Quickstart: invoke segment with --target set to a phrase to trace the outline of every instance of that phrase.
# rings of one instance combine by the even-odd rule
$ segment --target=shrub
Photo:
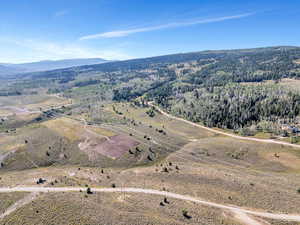
[[[182,209],[182,213],[185,218],[189,219],[193,218],[189,215],[188,216],[188,212],[185,208],[183,211]]]
[[[88,187],[87,190],[87,194],[93,194],[93,192],[92,192],[90,187]]]

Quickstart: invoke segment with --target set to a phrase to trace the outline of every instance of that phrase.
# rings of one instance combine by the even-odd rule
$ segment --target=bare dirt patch
[[[131,148],[132,148],[138,145],[140,143],[126,135],[120,134],[121,135],[116,135],[106,140],[104,138],[100,139],[92,139],[86,140],[86,141],[79,144],[79,148],[88,154],[90,160],[96,159],[98,154],[100,154],[114,159],[119,158]]]

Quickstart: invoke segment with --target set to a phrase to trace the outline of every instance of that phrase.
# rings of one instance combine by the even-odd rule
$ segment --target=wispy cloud
[[[69,10],[62,10],[55,12],[53,16],[56,17],[61,17],[66,15],[69,14]]]
[[[31,40],[28,40],[20,42],[19,41],[19,45],[22,45],[27,47],[35,51],[37,51],[43,53],[49,57],[54,58],[60,59],[71,58],[94,58],[99,57],[107,59],[124,59],[128,58],[128,56],[119,52],[120,51],[108,50],[102,50],[92,49],[78,45],[74,44],[62,44],[50,42]]]
[[[10,38],[6,38],[0,37],[0,44],[3,44],[15,50],[14,54],[9,57],[0,51],[0,62],[10,62],[14,63],[19,62],[27,62],[45,60],[55,60],[77,58],[102,58],[111,60],[115,60],[128,59],[132,57],[123,52],[121,49],[114,49],[110,48],[100,49],[91,48],[74,43],[61,43],[45,41],[41,40],[25,39],[20,39],[18,40]]]
[[[246,13],[244,14],[235,15],[229,16],[212,18],[208,19],[196,20],[185,22],[177,22],[160,25],[141,28],[132,29],[124,30],[119,30],[107,32],[96,34],[88,35],[80,37],[79,40],[99,39],[100,38],[111,38],[122,37],[130,35],[136,33],[146,32],[170,28],[182,27],[195,25],[199,24],[203,24],[219,22],[223,21],[230,20],[238,19],[250,16],[256,14],[254,13]]]

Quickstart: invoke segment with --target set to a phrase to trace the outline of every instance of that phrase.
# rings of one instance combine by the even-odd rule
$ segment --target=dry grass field
[[[8,132],[12,130],[26,126],[42,119],[46,117],[43,113],[44,109],[46,111],[55,108],[68,105],[71,103],[71,100],[63,98],[53,95],[39,94],[41,95],[7,96],[0,96],[0,132]]]
[[[10,115],[12,115],[12,113],[9,109],[3,108],[1,108],[0,111],[0,117],[6,117]]]
[[[28,194],[26,193],[1,193],[0,196],[1,201],[0,208],[0,214],[4,213],[6,209],[10,207],[12,205],[17,201],[23,198]]]
[[[277,82],[276,82],[272,80],[268,80],[263,82],[264,83],[256,82],[243,82],[240,84],[244,85],[248,85],[246,86],[252,85],[254,86],[259,84],[272,85],[277,85],[282,88],[289,89],[287,90],[299,92],[300,90],[300,80],[296,79],[286,78],[284,78]]]
[[[63,105],[71,103],[70,102],[70,100],[58,97],[58,96],[42,94],[40,95],[34,95],[12,96],[1,96],[0,99],[0,107],[9,107],[7,108],[11,107],[11,111],[14,113],[18,113],[19,109],[26,109],[30,111],[34,111],[42,109],[46,109]]]
[[[84,125],[83,125],[77,121],[67,118],[57,118],[59,119],[50,120],[43,123],[42,125],[46,126],[49,129],[57,133],[62,136],[63,136],[71,141],[77,141],[83,138],[84,132]]]
[[[233,221],[229,218],[222,215],[221,211],[199,206],[189,203],[183,201],[171,200],[168,205],[159,207],[159,202],[163,201],[161,197],[153,196],[130,194],[131,195],[117,194],[109,194],[105,195],[97,194],[90,195],[86,198],[84,193],[76,193],[72,194],[66,193],[59,193],[57,194],[43,194],[37,199],[30,204],[14,212],[11,216],[4,219],[0,224],[20,225],[20,222],[27,224],[46,225],[54,224],[59,225],[76,225],[96,225],[100,224],[119,225],[132,224],[130,225],[147,224],[164,224],[168,225],[199,224],[214,224],[237,225],[236,221]],[[182,209],[189,208],[189,213],[194,217],[191,219],[185,219],[182,215]]]
[[[282,79],[280,83],[278,84],[281,86],[287,88],[292,91],[300,92],[300,80],[292,79],[285,78],[287,79]],[[299,62],[300,64],[300,61]]]
[[[109,111],[114,118],[124,122],[112,124],[86,125],[80,121],[65,117],[50,120],[34,126],[19,129],[15,135],[1,136],[0,143],[7,148],[17,139],[21,145],[16,153],[7,163],[8,167],[0,170],[0,187],[24,185],[25,186],[37,186],[36,181],[40,178],[46,179],[44,186],[57,187],[73,186],[82,187],[84,191],[88,187],[134,187],[169,191],[227,205],[233,205],[258,211],[262,210],[280,213],[298,213],[300,206],[300,195],[297,191],[300,187],[300,151],[296,149],[275,144],[269,144],[240,140],[215,134],[197,127],[192,126],[181,121],[170,119],[155,111],[155,117],[150,117],[146,114],[147,108],[140,108],[123,103],[113,105],[122,115],[115,114],[110,104],[104,110]],[[230,212],[180,200],[168,199],[169,204],[160,204],[164,200],[161,196],[127,193],[96,193],[88,195],[84,192],[74,193],[48,193],[40,194],[32,202],[21,207],[0,221],[0,224],[65,224],[82,224],[86,225],[111,224],[204,224],[221,224],[234,225],[243,224],[232,216]],[[80,143],[86,143],[91,152],[96,150],[98,145],[118,136],[122,135],[136,141],[139,148],[127,146],[132,152],[125,152],[114,159],[99,153],[96,160],[89,159],[88,155],[78,147]],[[26,194],[21,194],[14,199],[5,194],[0,197],[5,203],[3,210]],[[276,220],[264,219],[262,224],[295,225],[299,223]],[[192,218],[187,219],[181,214],[185,208]],[[31,165],[29,160],[36,164],[38,169]],[[22,142],[28,137],[28,143]],[[48,150],[51,156],[46,156]]]

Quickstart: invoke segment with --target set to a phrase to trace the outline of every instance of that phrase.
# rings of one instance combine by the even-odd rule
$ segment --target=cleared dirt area
[[[140,143],[136,141],[125,135],[116,135],[107,140],[103,143],[97,146],[95,146],[95,151],[106,156],[108,156],[112,158],[118,158],[120,157],[126,152]]]
[[[94,139],[89,138],[87,139],[83,142],[79,143],[79,147],[82,151],[86,152],[89,156],[89,159],[92,160],[98,158],[97,154],[101,154],[105,156],[109,157],[113,159],[120,158],[124,153],[128,152],[131,148],[136,147],[140,143],[126,135],[117,135],[113,136],[108,139],[102,138],[98,139],[94,138]]]
[[[84,128],[86,137],[84,141],[79,143],[78,146],[80,149],[88,154],[90,160],[97,159],[97,154],[101,154],[105,156],[109,157],[113,159],[119,158],[125,153],[129,151],[130,149],[139,145],[139,142],[132,138],[124,134],[115,135],[113,132],[99,127],[88,126],[86,121],[84,120],[85,125]]]

